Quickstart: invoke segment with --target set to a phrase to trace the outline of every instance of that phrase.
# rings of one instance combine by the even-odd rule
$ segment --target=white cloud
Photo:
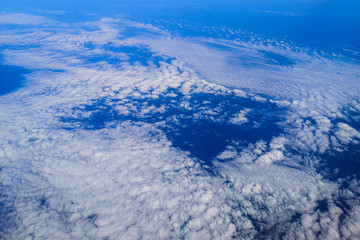
[[[338,123],[337,126],[337,130],[335,133],[335,135],[340,142],[340,143],[345,144],[356,143],[354,144],[359,143],[358,141],[360,138],[360,133],[355,129],[349,126],[348,124],[344,123]]]
[[[257,160],[257,162],[262,163],[268,164],[272,163],[276,161],[280,161],[284,159],[285,158],[283,152],[280,150],[273,150],[269,152],[268,152],[265,154],[260,156]]]
[[[4,13],[4,12],[0,14],[0,24],[4,24],[21,25],[27,25],[31,26],[32,25],[37,27],[41,26],[54,25],[56,22],[47,18],[33,15],[16,13]]]
[[[246,118],[246,114],[250,111],[250,109],[247,109],[243,110],[238,113],[232,118],[230,120],[231,123],[236,124],[242,124],[247,122],[249,120]]]

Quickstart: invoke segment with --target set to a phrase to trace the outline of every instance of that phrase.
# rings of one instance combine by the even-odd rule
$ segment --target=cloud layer
[[[31,70],[24,88],[0,97],[0,189],[0,201],[5,210],[0,212],[0,234],[7,239],[45,238],[58,239],[165,239],[174,238],[197,239],[249,239],[282,237],[286,239],[340,239],[360,237],[359,180],[350,176],[330,181],[322,175],[320,167],[330,154],[346,152],[349,146],[358,146],[360,139],[355,118],[348,115],[349,111],[359,113],[359,65],[339,56],[331,57],[283,46],[213,39],[172,37],[170,33],[150,25],[122,19],[102,19],[96,22],[61,24],[42,17],[5,13],[0,16],[0,24],[14,26],[0,31],[4,64],[20,66]],[[276,107],[281,109],[281,120],[275,123],[278,129],[268,139],[260,136],[253,142],[246,137],[226,142],[224,149],[212,159],[211,170],[191,153],[176,146],[168,134],[169,122],[182,126],[187,118],[244,127],[260,128],[267,124],[266,118],[255,118],[256,114],[267,116],[277,111]],[[226,108],[226,99],[239,99],[249,104],[232,112]],[[195,95],[222,96],[217,108],[207,101],[196,102]],[[101,127],[90,128],[84,123],[95,116],[104,117]],[[140,49],[144,60],[135,59],[124,47]],[[156,99],[165,99],[160,106],[155,105]],[[170,111],[179,111],[183,114],[166,115]],[[110,114],[95,115],[106,111]]]

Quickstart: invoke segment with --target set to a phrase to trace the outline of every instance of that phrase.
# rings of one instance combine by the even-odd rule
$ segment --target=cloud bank
[[[349,146],[359,144],[360,135],[353,118],[347,114],[347,109],[358,112],[358,65],[338,57],[330,57],[262,43],[242,42],[214,39],[172,37],[170,33],[153,26],[122,19],[104,19],[94,22],[61,25],[43,17],[5,13],[0,16],[0,24],[18,26],[11,29],[1,28],[0,44],[8,47],[1,51],[5,64],[20,66],[31,70],[24,88],[0,97],[0,159],[0,201],[5,210],[1,210],[1,236],[8,239],[44,238],[59,239],[167,239],[171,238],[198,239],[247,239],[270,238],[301,239],[340,239],[360,237],[359,183],[357,178],[350,179],[346,187],[343,183],[346,179],[329,180],[318,170],[326,155],[346,151]],[[252,142],[246,137],[226,142],[227,146],[212,159],[212,166],[205,165],[192,153],[175,146],[166,129],[172,123],[182,126],[187,118],[197,123],[203,120],[223,126],[235,125],[239,128],[251,123],[254,130],[270,123],[264,118],[257,118],[256,113],[269,115],[276,106],[281,108],[282,119],[276,122],[277,130],[267,139],[261,136]],[[222,96],[217,108],[207,101],[197,102],[195,95]],[[228,99],[250,103],[233,113],[225,107]],[[132,57],[125,47],[140,48],[146,60],[129,61]],[[104,123],[89,129],[85,120]],[[157,99],[165,99],[162,106],[151,105]],[[132,35],[127,32],[135,27],[136,31]],[[157,121],[144,121],[149,117]]]

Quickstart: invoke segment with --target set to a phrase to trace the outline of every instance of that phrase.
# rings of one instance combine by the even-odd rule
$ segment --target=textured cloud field
[[[360,123],[360,70],[358,61],[341,55],[322,53],[280,42],[264,40],[244,41],[240,38],[225,39],[176,36],[166,29],[121,18],[106,18],[92,22],[64,23],[33,15],[2,13],[0,17],[0,40],[2,64],[21,67],[29,71],[25,76],[24,87],[0,97],[0,237],[6,239],[229,239],[351,239],[360,238],[359,165]]]

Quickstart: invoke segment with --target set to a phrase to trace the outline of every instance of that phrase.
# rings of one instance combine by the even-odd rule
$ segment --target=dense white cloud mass
[[[0,16],[0,24],[14,24],[13,29],[0,28],[0,44],[8,48],[1,52],[4,64],[20,66],[31,70],[24,88],[0,97],[0,204],[6,210],[0,210],[0,235],[6,239],[256,239],[262,238],[307,239],[352,239],[360,237],[360,220],[359,183],[355,178],[345,187],[342,178],[331,181],[323,177],[319,168],[328,154],[337,154],[360,142],[360,134],[345,111],[359,112],[360,72],[357,63],[337,56],[329,57],[300,49],[256,43],[197,38],[183,39],[152,26],[121,19],[105,19],[95,22],[63,24],[35,16],[5,13]],[[165,129],[181,126],[187,121],[230,124],[260,129],[276,108],[281,112],[273,134],[267,138],[260,136],[244,145],[241,139],[227,140],[224,149],[205,164],[190,152],[177,147]],[[214,107],[209,99],[193,100],[196,95],[207,94],[224,98],[230,97],[253,103],[231,114],[224,102]],[[127,37],[127,28],[133,28],[146,33]],[[124,50],[124,48],[140,49],[136,56]],[[109,113],[94,120],[94,116],[103,110]],[[273,53],[288,59],[285,65]],[[256,115],[257,110],[266,115],[265,120]],[[229,87],[248,89],[247,92]],[[151,53],[142,58],[143,52]]]

